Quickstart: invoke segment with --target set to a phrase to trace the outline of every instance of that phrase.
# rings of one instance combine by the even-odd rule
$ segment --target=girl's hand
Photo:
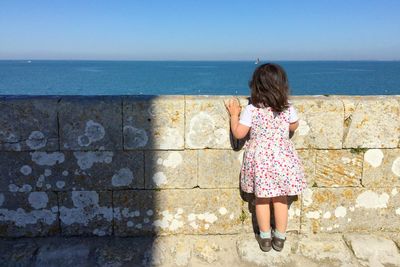
[[[232,98],[227,101],[225,101],[225,106],[227,109],[231,117],[234,116],[240,117],[239,116],[241,110],[241,107],[239,102],[237,98]]]

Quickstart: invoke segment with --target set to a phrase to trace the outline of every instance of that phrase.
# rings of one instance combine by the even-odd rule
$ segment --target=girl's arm
[[[235,138],[240,139],[244,138],[247,134],[249,131],[250,127],[243,125],[239,123],[239,116],[232,116],[231,114],[230,122],[231,121],[230,126],[231,124],[231,130]]]
[[[299,124],[299,123],[297,120],[296,122],[290,123],[289,127],[289,131],[292,132],[293,132],[298,128]]]
[[[224,103],[230,115],[230,124],[232,133],[235,138],[240,139],[244,138],[247,134],[249,131],[250,127],[240,124],[239,121],[240,112],[241,108],[239,103],[237,99],[231,99]]]
[[[299,124],[299,119],[297,113],[295,109],[291,103],[292,102],[289,102],[290,106],[289,107],[289,123],[290,121],[289,127],[289,131],[293,133],[298,128]]]

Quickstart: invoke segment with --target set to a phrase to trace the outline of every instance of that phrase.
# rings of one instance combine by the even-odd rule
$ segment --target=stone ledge
[[[223,102],[233,96],[73,96],[7,97],[0,99],[0,114],[0,124],[4,130],[0,135],[0,150],[10,151],[41,150],[53,151],[58,149],[65,150],[106,150],[171,149],[180,150],[185,148],[192,149],[212,148],[217,149],[231,149],[233,145],[229,130],[229,118]],[[300,125],[293,138],[296,148],[338,149],[343,148],[394,148],[400,146],[400,118],[399,97],[385,96],[294,96],[290,98],[298,112]],[[248,104],[248,96],[238,96],[243,108]],[[57,117],[60,124],[60,130],[57,126]],[[38,123],[32,124],[36,119]]]
[[[43,266],[57,266],[61,267],[74,265],[81,266],[193,266],[251,267],[260,266],[294,267],[311,266],[397,266],[400,261],[400,253],[392,240],[387,237],[381,237],[381,233],[372,233],[370,234],[351,234],[343,236],[336,234],[314,235],[300,235],[288,234],[284,249],[280,252],[270,251],[265,253],[260,250],[253,234],[229,235],[210,235],[206,236],[186,235],[181,235],[157,237],[127,237],[123,238],[115,237],[76,237],[64,238],[60,237],[42,238],[0,239],[0,266]]]

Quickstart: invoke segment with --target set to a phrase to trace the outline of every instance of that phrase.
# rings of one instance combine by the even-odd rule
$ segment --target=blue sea
[[[0,60],[0,95],[157,95],[183,94],[188,95],[249,95],[248,83],[252,73],[257,66],[254,61],[77,61],[55,61],[15,60],[11,61]],[[400,61],[276,61],[287,71],[292,95],[389,95],[400,94]]]

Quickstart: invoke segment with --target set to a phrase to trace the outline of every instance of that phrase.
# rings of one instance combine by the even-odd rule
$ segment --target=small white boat
[[[28,59],[27,63],[31,63],[33,61],[29,60]]]
[[[255,64],[259,64],[260,62],[259,58],[257,58],[257,61],[256,59]]]

